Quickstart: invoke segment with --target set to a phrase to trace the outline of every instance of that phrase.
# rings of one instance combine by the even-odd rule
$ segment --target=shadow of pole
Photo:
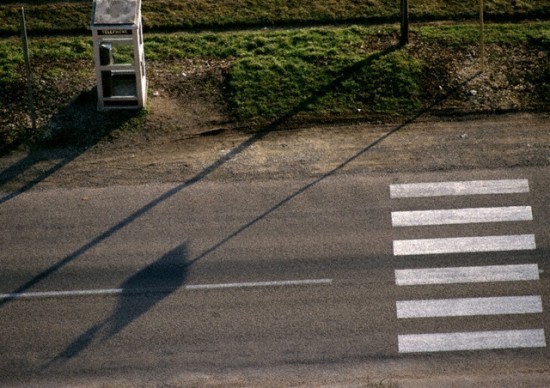
[[[52,360],[42,367],[43,371],[57,364],[61,364],[77,356],[95,341],[106,341],[118,333],[131,323],[147,312],[183,285],[187,276],[189,266],[188,259],[188,252],[186,244],[182,244],[166,254],[159,259],[135,274],[122,283],[119,288],[121,291],[118,298],[116,306],[111,314],[105,319],[92,326],[74,340]],[[135,298],[136,293],[143,297]]]
[[[219,168],[230,161],[271,132],[277,129],[289,119],[351,77],[356,71],[378,59],[402,47],[398,44],[372,55],[348,68],[342,75],[316,93],[306,99],[296,107],[249,138],[193,177],[161,195],[78,249],[64,258],[40,273],[10,293],[8,297],[0,301],[0,308],[16,299],[18,294],[23,293],[73,261],[94,247],[103,242],[141,217],[160,204],[182,191],[206,178]],[[477,73],[468,79],[401,124],[384,134],[338,166],[313,181],[281,201],[273,207],[241,227],[193,259],[188,261],[188,265],[192,265],[205,257],[255,224],[266,216],[280,208],[311,188],[344,168],[359,158],[386,139],[407,126],[458,91],[463,86],[468,83],[480,74]]]
[[[204,258],[266,217],[270,214],[281,208],[302,194],[323,181],[339,172],[382,142],[409,125],[457,92],[462,87],[476,78],[482,73],[478,72],[429,105],[401,124],[393,128],[349,158],[328,172],[322,175],[282,200],[278,203],[238,229],[193,259],[189,262],[192,264]]]
[[[35,178],[18,189],[0,198],[0,205],[5,203],[25,192],[29,190],[73,161],[83,153],[81,152],[76,152],[64,158],[53,166],[40,174]],[[0,173],[0,188],[23,171],[27,171],[28,170],[45,159],[30,155]]]
[[[9,182],[26,173],[39,164],[54,159],[60,160],[39,173],[25,184],[0,198],[0,206],[32,188],[69,164],[100,141],[104,137],[115,130],[121,127],[130,120],[139,115],[140,111],[126,111],[117,113],[111,112],[97,112],[96,88],[83,92],[62,108],[52,117],[44,127],[49,129],[51,139],[45,143],[77,144],[81,146],[70,151],[63,150],[63,156],[43,156],[47,154],[55,154],[56,150],[41,149],[37,152],[30,152],[26,157],[0,172],[0,189]],[[27,131],[11,144],[0,149],[0,157],[11,152],[24,143],[23,138],[32,139],[32,135]],[[37,141],[36,145],[44,145],[42,141]]]
[[[14,300],[17,299],[17,295],[23,293],[76,259],[97,245],[108,239],[116,233],[140,218],[154,208],[188,187],[192,186],[205,178],[221,166],[265,136],[267,132],[263,131],[256,134],[228,153],[211,165],[192,178],[168,191],[124,219],[118,223],[61,260],[40,273],[25,283],[9,294],[10,296],[0,301],[0,308]]]

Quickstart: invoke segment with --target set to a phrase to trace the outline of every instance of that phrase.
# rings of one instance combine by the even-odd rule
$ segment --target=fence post
[[[36,116],[34,100],[34,94],[32,82],[32,76],[30,62],[29,48],[27,32],[24,9],[25,8],[21,7],[20,14],[21,18],[21,22],[22,38],[25,61],[27,80],[29,105],[33,131],[36,130]]]

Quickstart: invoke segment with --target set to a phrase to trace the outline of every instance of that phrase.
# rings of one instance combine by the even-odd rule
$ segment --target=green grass
[[[414,81],[421,69],[421,64],[412,58],[406,50],[380,55],[369,47],[369,41],[397,35],[397,27],[382,27],[370,28],[354,26],[342,28],[319,28],[285,31],[274,31],[161,35],[155,35],[147,38],[147,57],[151,60],[173,60],[194,57],[232,58],[234,62],[229,75],[229,99],[235,115],[240,119],[269,119],[287,115],[299,110],[308,114],[322,115],[351,114],[366,110],[383,113],[404,113],[418,107],[418,84]]]
[[[397,38],[398,26],[386,26],[366,27],[360,26],[325,28],[308,28],[292,30],[269,30],[257,31],[151,34],[147,34],[145,38],[146,56],[148,61],[162,61],[190,58],[213,58],[243,60],[273,58],[295,59],[300,62],[322,67],[338,62],[344,65],[370,54],[368,47],[378,39]],[[32,60],[44,63],[61,63],[92,59],[92,46],[91,37],[35,37],[30,40]],[[544,22],[519,24],[486,24],[485,35],[487,44],[537,44],[547,49],[550,44],[550,23]],[[480,32],[476,25],[429,25],[412,28],[412,32],[420,39],[444,44],[449,46],[476,45]],[[7,82],[19,79],[23,58],[20,38],[0,38],[0,81]]]
[[[413,44],[410,49],[391,46],[398,40],[399,22],[399,0],[144,0],[142,8],[145,32],[146,61],[161,64],[190,59],[223,60],[228,67],[223,93],[236,118],[247,121],[265,121],[298,115],[330,118],[360,114],[365,117],[409,114],[430,103],[452,77],[446,67],[428,54],[418,55]],[[90,89],[93,84],[93,74],[91,34],[88,30],[92,0],[3,0],[0,4],[0,77],[0,111],[9,112],[9,117],[0,117],[0,126],[11,128],[26,117],[24,66],[19,31],[19,8],[24,4],[31,41],[31,56],[39,96],[37,106],[40,114],[46,121],[59,110],[70,109],[72,101],[93,99]],[[409,2],[412,26],[411,41],[443,48],[449,56],[475,53],[479,31],[474,22],[478,16],[478,0],[417,0]],[[546,0],[485,0],[486,19],[500,22],[530,20],[527,24],[487,24],[486,44],[513,48],[520,47],[548,52],[550,45],[550,2]],[[532,77],[541,102],[548,103],[550,87],[550,64],[538,68],[536,74],[509,75],[516,77]],[[0,127],[0,144],[17,137],[18,129],[6,131]],[[419,21],[460,21],[465,20],[466,24],[444,23],[420,26]],[[432,71],[440,71],[442,85],[432,82]],[[81,127],[91,126],[81,122]]]
[[[418,85],[413,81],[421,69],[421,64],[410,56],[407,50],[380,53],[367,48],[366,40],[382,33],[376,29],[359,27],[256,34],[250,37],[244,45],[246,49],[235,61],[230,74],[230,94],[235,113],[240,119],[274,118],[292,114],[298,111],[308,114],[322,115],[351,114],[363,110],[386,113],[391,112],[402,113],[418,106]]]
[[[364,57],[319,57],[317,63],[324,61],[323,66],[302,58],[264,56],[243,58],[236,62],[231,73],[231,90],[236,112],[240,119],[267,118],[277,118],[302,113],[320,115],[354,114],[361,111],[387,114],[406,113],[419,107],[419,90],[417,78],[422,68],[421,62],[413,59],[407,49],[388,53],[375,52]]]
[[[267,26],[313,24],[398,22],[400,13],[399,0],[324,0],[184,0],[145,0],[142,6],[144,25],[149,30],[175,30],[241,28],[248,26]],[[43,0],[5,1],[0,6],[0,34],[16,34],[19,29],[19,9],[22,4],[26,4],[25,8],[29,30],[42,33],[76,31],[85,33],[89,25],[92,0],[47,1]],[[417,0],[409,2],[412,21],[453,20],[474,19],[478,16],[477,0]],[[499,20],[539,19],[546,20],[550,15],[550,3],[546,0],[486,0],[486,15],[488,19]]]
[[[215,33],[155,35],[147,39],[147,57],[159,61],[195,57],[234,58],[229,77],[229,97],[236,116],[241,119],[272,118],[288,115],[297,111],[318,116],[349,115],[360,111],[364,113],[406,114],[416,110],[421,104],[419,78],[424,69],[423,64],[408,50],[398,50],[380,55],[371,45],[378,39],[397,38],[398,27],[354,27],[303,29],[299,30],[226,33]],[[533,45],[547,50],[550,31],[550,23],[531,23],[527,24],[490,24],[486,26],[486,44],[507,45]],[[477,46],[479,30],[477,25],[417,26],[412,31],[415,39],[451,47]]]
[[[511,45],[518,44],[524,44],[529,42],[542,45],[547,45],[550,41],[550,23],[540,22],[539,23],[517,24],[488,24],[485,28],[485,42],[488,44]],[[475,45],[479,39],[479,26],[475,25],[441,25],[437,26],[433,26],[425,26],[418,28],[413,27],[414,31],[418,32],[421,38],[451,46]]]
[[[370,27],[357,26],[228,32],[149,34],[145,35],[146,61],[160,63],[192,58],[223,59],[231,62],[226,85],[226,96],[236,118],[244,120],[263,120],[283,117],[299,113],[316,117],[361,114],[408,114],[415,111],[424,103],[420,85],[422,76],[430,72],[414,54],[414,47],[407,49],[393,47],[389,50],[381,51],[398,38],[399,26],[391,25]],[[74,71],[83,72],[82,63],[89,63],[88,73],[93,75],[91,38],[87,37],[31,38],[32,61],[46,69],[47,82],[55,82],[56,71],[67,73],[73,63]],[[548,51],[550,40],[550,22],[519,24],[487,24],[486,29],[487,44],[536,47]],[[458,49],[468,45],[476,47],[479,27],[472,25],[417,26],[412,28],[412,39]],[[20,40],[16,38],[1,39],[0,50],[0,87],[12,85],[9,90],[23,90],[23,59]],[[543,83],[542,88],[548,89],[549,83]]]
[[[33,61],[38,61],[43,64],[50,63],[69,63],[84,59],[93,59],[91,39],[79,38],[36,38],[30,40],[30,49]],[[19,80],[23,75],[22,68],[24,61],[22,46],[20,38],[7,38],[1,39],[0,50],[0,83],[9,83]]]

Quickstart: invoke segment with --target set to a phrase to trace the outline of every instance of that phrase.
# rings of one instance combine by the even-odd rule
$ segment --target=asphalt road
[[[188,184],[32,191],[11,197],[0,205],[0,350],[0,385],[47,384],[188,384],[311,385],[384,381],[389,386],[440,386],[450,382],[501,386],[512,381],[529,387],[550,385],[549,325],[550,173],[549,168],[521,168],[504,170],[411,174],[342,174],[306,180],[237,182],[195,182]],[[460,184],[419,187],[399,185],[452,181]]]

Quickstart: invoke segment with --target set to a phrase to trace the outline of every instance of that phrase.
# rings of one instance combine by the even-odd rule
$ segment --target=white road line
[[[462,253],[485,252],[523,250],[531,250],[536,249],[535,236],[531,234],[525,235],[494,236],[478,237],[447,238],[429,239],[399,240],[393,241],[393,251],[395,256],[410,255],[443,254],[448,253]]]
[[[539,280],[539,273],[538,264],[525,264],[523,265],[508,265],[486,266],[457,267],[439,268],[411,269],[395,270],[396,285],[401,286],[423,285],[446,284],[469,283],[494,282],[521,281]]]
[[[475,181],[453,182],[411,183],[413,184],[395,184],[390,186],[390,198],[406,198],[423,197],[446,196],[473,195],[500,194],[525,193],[529,193],[529,185],[528,180],[524,179],[519,180],[493,180]]]
[[[531,330],[490,331],[480,332],[473,332],[430,334],[398,335],[398,345],[399,353],[409,353],[430,352],[453,351],[499,349],[528,348],[535,348],[546,347],[545,334],[543,329],[535,329]]]
[[[21,293],[14,293],[0,294],[0,300],[24,299],[43,298],[53,298],[83,296],[91,296],[114,295],[125,293],[123,289],[98,289],[96,290],[82,290],[60,291],[33,292]]]
[[[331,279],[314,279],[310,280],[300,280],[278,281],[255,282],[245,283],[237,283],[215,284],[193,285],[186,286],[186,290],[201,290],[216,289],[239,288],[271,287],[291,286],[310,285],[327,285],[332,284],[333,280]]]
[[[409,300],[407,301],[396,301],[397,318],[422,318],[490,315],[517,314],[526,314],[543,313],[542,300],[540,296],[511,296],[509,297],[462,298],[456,299]]]
[[[530,206],[513,206],[509,207],[471,208],[461,209],[439,210],[409,211],[391,212],[392,227],[418,226],[460,224],[475,223],[509,222],[514,221],[529,221],[533,220],[532,210]]]
[[[176,290],[167,288],[158,287],[160,288],[128,289],[107,289],[85,290],[57,291],[14,293],[0,294],[0,300],[30,299],[87,296],[102,296],[122,294],[132,294],[152,292],[172,292]],[[188,285],[181,288],[190,291],[197,290],[229,289],[232,288],[248,288],[271,287],[297,286],[318,285],[329,285],[333,283],[333,279],[308,279],[304,280],[295,280],[275,281],[255,282],[229,283]]]

